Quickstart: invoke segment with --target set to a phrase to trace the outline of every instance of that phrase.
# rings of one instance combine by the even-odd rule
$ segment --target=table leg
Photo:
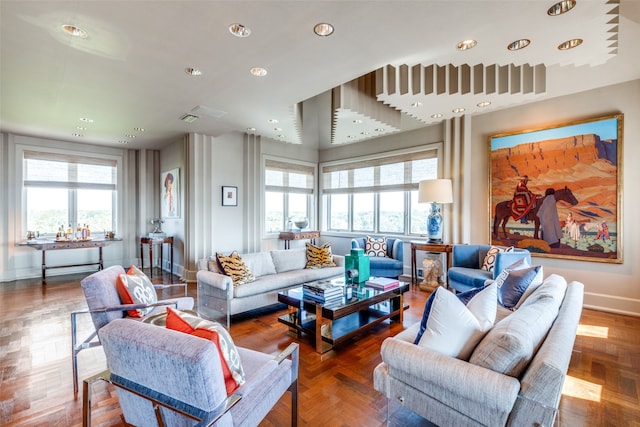
[[[141,270],[145,269],[144,268],[144,261],[143,250],[144,244],[142,243],[140,243],[140,252]]]
[[[170,272],[172,276],[173,274],[173,241],[171,241],[170,244],[170,252],[171,250],[170,257]]]
[[[42,284],[45,285],[46,285],[46,263],[45,252],[46,252],[43,248],[42,253]]]
[[[415,246],[414,248],[412,244],[411,249],[411,285],[412,287],[415,283],[417,275],[416,258],[416,251]]]
[[[322,340],[322,329],[324,322],[322,314],[322,310],[323,306],[320,304],[316,304],[316,317],[315,322],[316,330],[315,336],[316,352],[322,354],[327,352],[332,349],[332,346]],[[331,326],[331,322],[329,319],[329,327]]]
[[[150,267],[150,277],[153,277],[153,243],[150,243],[149,245],[149,249]]]
[[[161,276],[163,275],[163,252],[164,242],[160,244],[160,254],[159,265]]]
[[[101,245],[98,249],[99,249],[99,270],[103,270],[103,249]]]

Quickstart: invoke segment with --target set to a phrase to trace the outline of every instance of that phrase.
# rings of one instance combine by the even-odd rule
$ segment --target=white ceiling
[[[506,88],[490,93],[485,84],[475,93],[452,93],[447,72],[445,93],[425,96],[423,87],[409,86],[408,94],[375,93],[400,111],[397,129],[406,130],[436,121],[430,116],[441,112],[447,118],[456,115],[450,111],[457,106],[466,108],[465,114],[476,114],[640,78],[640,0],[579,0],[575,8],[562,16],[550,17],[545,13],[554,0],[454,1],[115,1],[50,1],[0,0],[0,124],[2,131],[57,139],[116,146],[128,140],[127,148],[159,148],[191,131],[215,136],[256,127],[255,133],[274,139],[321,149],[331,147],[332,89],[389,65],[396,69],[435,65],[446,69],[466,64],[486,70],[493,66],[506,72]],[[543,67],[543,91],[536,93],[512,87],[527,66]],[[335,112],[344,135],[349,134],[355,113],[370,118],[360,100],[352,110]],[[227,31],[231,23],[242,23],[253,31],[249,38],[236,38]],[[336,29],[331,37],[317,37],[312,30],[319,21],[332,23]],[[60,29],[63,24],[74,24],[89,33],[85,39],[72,38]],[[576,36],[585,42],[571,51],[558,51],[557,45]],[[516,52],[507,51],[507,44],[521,38],[531,39],[531,46]],[[458,51],[455,44],[470,37],[479,41],[475,49]],[[200,105],[198,121],[185,123],[180,118]],[[263,78],[249,74],[250,67],[264,67],[269,73]],[[203,74],[196,77],[186,74],[186,67],[200,68]],[[493,102],[488,108],[476,107],[482,99]],[[80,122],[81,117],[94,119],[92,123]],[[390,82],[377,78],[377,85]],[[422,107],[410,106],[420,100]]]

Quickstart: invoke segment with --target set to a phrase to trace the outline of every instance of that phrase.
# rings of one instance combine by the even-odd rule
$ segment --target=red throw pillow
[[[120,274],[117,279],[116,284],[117,291],[123,304],[154,304],[158,302],[156,290],[147,276],[140,270],[136,267],[132,265],[126,274]],[[129,316],[139,318],[143,317],[154,308],[149,308],[130,310],[128,312]]]
[[[214,343],[219,353],[225,384],[227,395],[231,395],[237,388],[245,382],[245,375],[238,352],[232,339],[227,330],[222,327],[219,323],[200,318],[196,316],[167,307],[167,311],[166,328],[178,331],[209,340]]]

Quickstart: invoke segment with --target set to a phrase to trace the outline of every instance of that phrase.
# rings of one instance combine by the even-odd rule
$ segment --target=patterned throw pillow
[[[166,328],[178,331],[209,340],[213,342],[218,350],[224,377],[227,395],[231,395],[235,390],[245,382],[245,373],[243,369],[238,351],[228,331],[217,322],[202,319],[196,316],[167,307],[167,311]]]
[[[118,293],[123,304],[155,304],[158,300],[156,291],[153,285],[147,276],[139,269],[132,265],[126,274],[120,274],[117,279],[116,286]],[[129,316],[139,318],[143,317],[154,308],[142,308],[144,309],[128,310]]]
[[[481,268],[483,270],[489,271],[493,271],[496,259],[497,254],[500,252],[512,252],[514,248],[512,246],[507,248],[500,247],[496,246],[491,246],[486,255],[483,261],[483,264]]]
[[[255,281],[255,278],[251,272],[244,263],[239,254],[234,250],[228,257],[220,253],[216,253],[216,257],[225,274],[232,279],[234,286],[236,286]]]
[[[372,256],[385,257],[387,256],[387,241],[386,237],[382,237],[378,239],[367,236],[366,238],[364,251],[366,255]]]
[[[310,269],[322,268],[329,267],[335,267],[336,265],[333,261],[330,242],[329,244],[328,242],[323,245],[319,247],[313,245],[309,243],[306,243],[306,260],[307,260],[305,268]]]

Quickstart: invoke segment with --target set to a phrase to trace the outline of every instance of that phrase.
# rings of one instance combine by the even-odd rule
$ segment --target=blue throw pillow
[[[422,337],[426,329],[429,316],[435,296],[436,292],[435,289],[426,302],[422,318],[420,325],[420,329],[416,338],[414,342],[417,345]],[[462,293],[456,294],[456,296],[463,304],[467,305],[470,300],[478,293],[485,289],[485,285]]]
[[[506,269],[496,278],[496,283],[498,287],[498,291],[497,295],[499,304],[508,309],[514,309],[525,292],[537,276],[542,267],[540,265],[527,268],[514,270]]]

